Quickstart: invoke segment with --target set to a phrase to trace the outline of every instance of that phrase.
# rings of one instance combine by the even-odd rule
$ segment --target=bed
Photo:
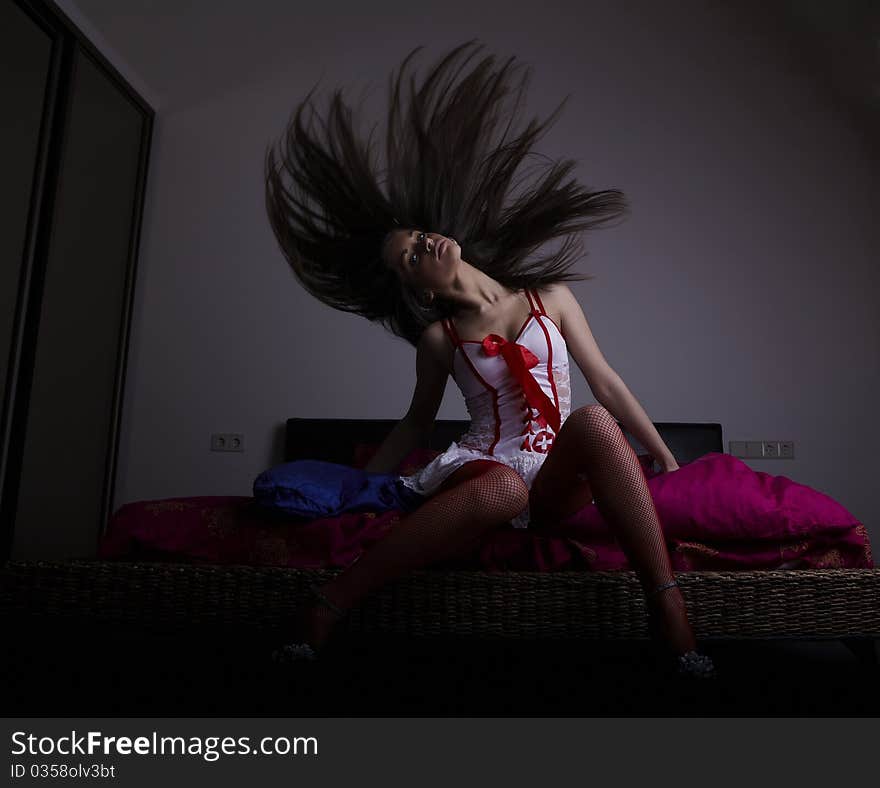
[[[347,565],[403,515],[399,512],[357,513],[322,522],[291,522],[256,507],[254,499],[244,496],[198,497],[131,502],[115,512],[95,559],[6,562],[0,575],[0,607],[6,616],[78,618],[138,626],[183,629],[202,624],[265,632],[283,627],[313,582],[323,582]],[[372,594],[339,625],[351,633],[391,633],[416,637],[457,635],[495,638],[643,639],[649,636],[639,582],[612,537],[598,529],[571,532],[576,523],[549,533],[503,527],[464,554],[416,571]],[[880,637],[880,570],[875,568],[865,525],[849,521],[784,540],[741,539],[724,549],[680,535],[667,534],[673,565],[699,641],[770,639],[842,640],[861,661],[877,662],[876,638]],[[361,466],[396,422],[383,420],[291,418],[287,421],[284,462],[307,458]],[[740,462],[723,453],[721,425],[712,423],[660,423],[654,424],[681,466],[670,478],[704,462]],[[412,472],[466,430],[467,421],[438,419],[428,445],[405,461],[399,472]],[[637,452],[644,452],[634,437],[623,431]]]

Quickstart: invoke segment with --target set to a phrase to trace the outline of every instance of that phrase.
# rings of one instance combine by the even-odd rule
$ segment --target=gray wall
[[[126,19],[102,2],[81,0],[82,12],[106,12],[97,26],[160,96],[134,312],[115,508],[131,501],[178,496],[250,494],[254,476],[280,459],[279,431],[288,416],[399,418],[409,405],[414,379],[413,349],[360,318],[332,311],[306,295],[293,278],[269,228],[263,205],[262,158],[266,144],[279,136],[294,102],[322,78],[322,100],[335,85],[346,85],[351,103],[365,93],[363,129],[384,121],[388,73],[413,46],[424,43],[420,72],[454,45],[476,36],[502,58],[511,54],[534,67],[527,111],[544,116],[571,92],[566,111],[538,149],[550,156],[579,159],[578,176],[592,187],[618,187],[629,195],[633,211],[627,223],[591,236],[583,269],[599,278],[573,286],[605,355],[655,421],[718,421],[726,440],[795,440],[795,461],[747,461],[756,470],[787,476],[840,500],[880,540],[880,505],[871,490],[878,471],[876,393],[880,384],[877,251],[880,208],[875,152],[811,73],[787,35],[743,4],[728,9],[717,3],[471,2],[448,1],[443,14],[427,16],[413,3],[353,4],[344,14],[336,4],[215,4],[204,4],[200,33],[192,12]],[[245,453],[210,453],[211,432],[244,432]],[[466,418],[460,394],[451,380],[438,416]],[[582,377],[573,366],[573,406],[593,401]]]

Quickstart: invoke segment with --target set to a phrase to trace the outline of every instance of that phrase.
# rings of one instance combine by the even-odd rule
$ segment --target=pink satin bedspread
[[[671,473],[645,474],[660,519],[675,571],[795,568],[874,568],[867,530],[845,508],[825,494],[787,478],[755,471],[740,460],[727,454],[709,453]],[[99,546],[99,558],[106,560],[158,560],[219,564],[270,565],[304,568],[346,567],[404,516],[399,512],[349,514],[306,522],[290,522],[259,509],[250,496],[207,496],[132,502],[119,508]],[[432,564],[432,568],[454,568],[496,571],[626,570],[632,568],[596,505],[590,505],[560,523],[537,530],[502,526],[456,557]]]

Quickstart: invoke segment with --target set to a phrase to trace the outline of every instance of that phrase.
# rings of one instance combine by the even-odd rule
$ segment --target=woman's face
[[[416,290],[426,290],[443,292],[454,281],[461,258],[459,245],[454,240],[436,233],[427,232],[415,228],[395,230],[391,235],[386,246],[385,261],[401,277],[402,281]]]

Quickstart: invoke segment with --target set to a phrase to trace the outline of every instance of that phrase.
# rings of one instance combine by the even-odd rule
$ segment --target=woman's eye
[[[418,256],[414,253],[413,253],[410,258],[411,261],[414,265],[417,260]],[[426,233],[422,232],[421,231],[418,235],[419,241],[421,241],[426,237]]]

